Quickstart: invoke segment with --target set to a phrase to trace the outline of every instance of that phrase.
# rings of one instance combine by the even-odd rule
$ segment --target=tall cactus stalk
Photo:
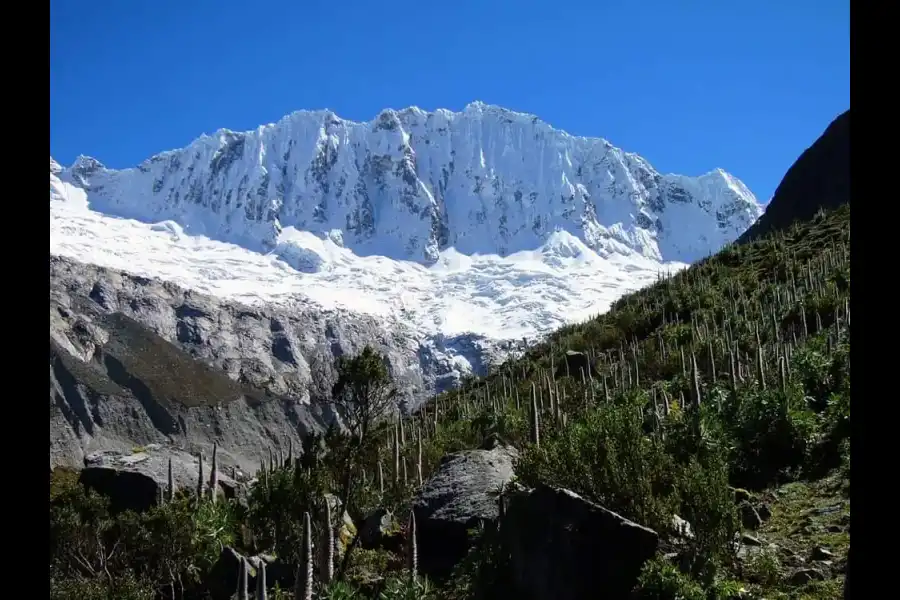
[[[258,570],[257,568],[256,589],[256,600],[268,600],[267,592],[266,569],[266,564],[264,560],[260,560]]]
[[[249,600],[249,591],[248,587],[249,573],[249,563],[243,556],[240,561],[239,569],[238,588],[238,596],[239,600]]]
[[[700,379],[695,356],[693,352],[691,354],[691,362],[692,384],[693,392],[694,396],[693,400],[696,408],[699,408],[701,404],[701,390]]]
[[[766,390],[764,357],[763,348],[759,332],[758,324],[756,330],[757,352],[757,378],[758,378],[760,387],[764,390]]]
[[[203,458],[202,451],[198,455],[198,478],[196,492],[197,502],[202,501],[203,497],[204,481]]]
[[[324,584],[328,585],[332,581],[334,570],[334,541],[332,515],[331,507],[326,496],[324,504],[325,506],[325,525],[323,533],[322,558],[321,572],[320,576]]]
[[[400,477],[400,447],[399,432],[395,423],[393,441],[393,453],[394,463],[393,478],[395,486],[399,485]]]
[[[217,455],[218,444],[214,443],[212,456],[211,469],[209,480],[209,490],[211,502],[215,504],[217,498],[218,480]]]
[[[410,577],[413,582],[417,581],[418,561],[417,534],[415,515],[414,510],[410,510],[409,523],[409,528],[408,555],[407,553],[408,566],[410,573]]]
[[[298,566],[298,570],[295,585],[294,597],[298,600],[312,600],[313,596],[313,573],[311,520],[308,512],[304,512],[304,535],[302,553],[302,563]]]
[[[780,356],[779,359],[780,381],[782,393],[787,394],[788,388],[788,381],[786,367],[786,359],[784,356]]]
[[[423,484],[423,478],[422,455],[422,444],[421,433],[417,437],[417,482],[420,488]]]
[[[173,464],[171,456],[168,461],[168,477],[167,500],[170,502],[174,501],[175,489],[173,470]]]
[[[635,387],[639,387],[639,371],[637,351],[637,344],[633,344],[631,350],[632,348],[632,353],[634,369],[634,377]]]
[[[384,475],[383,464],[380,459],[378,462],[378,476],[379,492],[381,497],[383,497],[385,492]]]
[[[531,430],[531,442],[538,447],[540,444],[540,417],[536,389],[534,383],[532,383]]]

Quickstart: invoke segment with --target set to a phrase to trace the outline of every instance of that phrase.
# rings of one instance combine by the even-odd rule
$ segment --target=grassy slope
[[[695,355],[703,398],[717,398],[719,415],[728,439],[739,448],[730,454],[732,483],[756,488],[754,493],[773,515],[754,535],[778,548],[766,572],[767,552],[761,559],[752,551],[720,572],[750,588],[780,597],[838,598],[849,536],[848,470],[835,469],[849,451],[839,443],[849,437],[849,206],[844,206],[748,245],[733,246],[679,274],[620,300],[609,313],[590,321],[560,329],[523,358],[503,365],[495,374],[435,400],[447,416],[443,424],[445,442],[431,454],[472,445],[494,431],[526,449],[529,418],[525,409],[534,383],[548,405],[547,379],[560,388],[562,411],[567,415],[567,427],[557,427],[547,407],[542,412],[545,454],[554,452],[589,411],[597,411],[585,397],[600,405],[605,393],[600,382],[604,379],[613,405],[637,401],[650,428],[663,393],[674,402],[693,398],[692,376],[683,372],[680,350]],[[752,410],[780,396],[793,405],[784,436],[802,438],[781,453],[779,433],[766,437],[764,429],[772,423]],[[585,390],[580,376],[553,378],[567,350],[586,351],[596,362],[596,374]],[[590,496],[595,491],[564,474],[572,464],[558,464],[553,468],[536,469],[538,479],[575,488]],[[730,351],[740,358],[743,381],[731,392]],[[803,583],[795,571],[813,566],[827,581]],[[761,342],[767,392],[761,392],[757,374],[757,339]],[[819,562],[810,559],[818,545],[834,555]],[[788,355],[788,371],[781,384],[779,356]],[[517,393],[522,411],[513,407]],[[800,455],[788,458],[787,449]],[[617,507],[627,514],[628,504]],[[714,379],[710,356],[716,364]],[[751,409],[734,409],[735,403]]]

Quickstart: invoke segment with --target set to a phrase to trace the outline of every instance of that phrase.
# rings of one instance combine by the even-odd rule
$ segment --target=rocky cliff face
[[[157,443],[191,451],[208,449],[218,439],[226,462],[250,469],[273,448],[285,450],[290,440],[297,448],[302,432],[322,427],[334,417],[326,402],[335,377],[333,366],[336,356],[356,353],[369,343],[385,354],[404,397],[414,402],[425,393],[450,385],[459,374],[455,354],[469,352],[473,364],[491,356],[490,346],[476,339],[458,339],[442,345],[421,343],[419,335],[398,325],[393,330],[370,318],[301,305],[288,312],[230,303],[158,281],[55,257],[50,258],[50,434],[51,464],[81,465],[85,455],[96,450],[128,451],[135,446]]]
[[[788,228],[793,222],[810,220],[820,208],[831,209],[850,202],[850,110],[848,109],[834,120],[814,143],[801,154],[782,179],[764,213],[739,239],[741,243],[755,239],[773,231]]]
[[[697,178],[659,174],[640,156],[622,151],[603,139],[576,137],[552,128],[535,117],[476,102],[459,111],[386,110],[368,124],[346,121],[329,111],[300,111],[254,131],[240,133],[224,130],[202,137],[184,149],[158,154],[132,170],[112,171],[93,159],[81,156],[71,168],[58,171],[61,178],[86,189],[95,210],[151,222],[174,219],[188,232],[261,250],[275,249],[283,227],[333,234],[355,252],[433,263],[442,250],[452,247],[462,253],[509,253],[539,247],[557,228],[573,233],[598,253],[635,253],[659,260],[694,262],[737,238],[762,212],[754,196],[741,182],[719,169]]]

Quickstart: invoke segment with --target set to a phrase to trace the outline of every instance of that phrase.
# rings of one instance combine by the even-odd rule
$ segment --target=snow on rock
[[[760,205],[743,183],[719,169],[697,178],[660,174],[639,156],[622,151],[604,140],[571,136],[527,115],[475,102],[461,111],[384,110],[370,123],[344,121],[330,111],[301,111],[250,132],[221,131],[201,137],[184,149],[164,152],[129,170],[109,170],[96,160],[82,155],[67,169],[50,159],[50,252],[86,263],[152,277],[220,298],[252,305],[269,304],[285,308],[314,305],[380,318],[388,331],[400,324],[418,331],[420,360],[439,355],[445,379],[483,370],[487,362],[498,359],[496,341],[528,338],[605,311],[614,300],[713,252],[739,236],[761,213]]]
[[[340,231],[345,245],[359,255],[377,255],[431,264],[450,246],[464,254],[509,254],[538,247],[556,230],[566,230],[599,254],[635,254],[657,260],[694,262],[736,238],[762,213],[759,203],[743,184],[720,169],[697,178],[659,174],[641,157],[618,149],[603,139],[576,137],[550,127],[535,117],[476,102],[457,113],[441,110],[426,112],[414,107],[399,111],[385,110],[369,123],[344,121],[330,111],[300,111],[254,131],[238,133],[226,130],[203,136],[184,149],[160,153],[133,169],[110,170],[94,159],[81,156],[64,174],[89,192],[92,207],[105,213],[150,222],[169,219],[181,223],[187,232],[266,251],[275,247],[282,228],[293,227],[302,231]]]

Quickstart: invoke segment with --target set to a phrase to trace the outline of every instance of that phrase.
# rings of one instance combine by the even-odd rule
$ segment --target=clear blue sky
[[[249,130],[302,108],[330,108],[346,119],[369,120],[385,107],[459,108],[476,99],[533,114],[573,134],[604,137],[621,148],[641,154],[660,171],[698,175],[720,166],[745,181],[762,202],[768,200],[789,165],[849,103],[849,0],[451,0],[446,2],[349,0],[93,0],[51,0],[50,99],[50,155],[67,165],[79,154],[94,156],[112,168],[132,166],[155,153],[184,146],[200,135],[221,128]]]

